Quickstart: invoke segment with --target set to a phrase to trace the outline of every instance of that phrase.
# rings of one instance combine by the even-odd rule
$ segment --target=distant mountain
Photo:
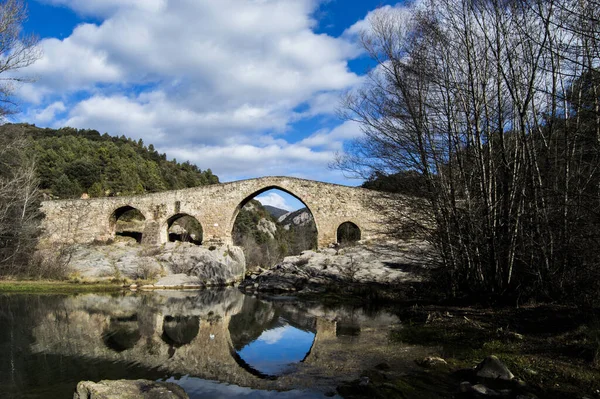
[[[276,219],[280,219],[278,218],[288,213],[288,211],[283,209],[268,205],[263,205],[263,206],[267,211],[270,214]]]
[[[301,227],[306,226],[310,224],[314,224],[313,217],[309,211],[306,207],[297,210],[293,212],[286,213],[280,216],[277,221],[285,230],[289,230],[291,226],[292,227]]]

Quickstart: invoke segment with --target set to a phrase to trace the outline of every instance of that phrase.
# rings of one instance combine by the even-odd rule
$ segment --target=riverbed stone
[[[190,286],[199,286],[203,285],[198,277],[194,276],[189,276],[183,273],[179,273],[166,276],[159,279],[154,285],[156,287],[163,287],[168,288]]]
[[[488,397],[500,397],[501,395],[500,393],[494,390],[489,388],[482,384],[476,384],[471,387],[471,392],[477,395]]]
[[[141,380],[103,380],[99,382],[85,381],[79,382],[75,393],[72,399],[189,399],[189,397],[183,389],[176,384],[165,382],[158,382],[139,379]]]
[[[439,357],[429,356],[416,362],[418,363],[417,364],[425,368],[432,368],[447,365],[447,362],[443,359]]]
[[[514,375],[510,371],[497,357],[492,355],[487,357],[475,368],[476,376],[480,378],[497,379],[506,380],[510,380],[514,379]]]

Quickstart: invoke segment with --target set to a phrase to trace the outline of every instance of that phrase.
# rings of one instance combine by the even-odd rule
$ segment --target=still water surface
[[[385,352],[390,352],[388,334],[399,322],[396,317],[385,312],[368,312],[354,308],[327,308],[320,305],[290,301],[269,301],[247,296],[234,289],[192,292],[172,292],[66,295],[0,295],[0,385],[3,398],[71,398],[77,383],[82,380],[123,379],[146,379],[175,382],[183,387],[191,398],[320,398],[335,391],[335,386],[342,381],[357,377],[363,367],[377,362]]]

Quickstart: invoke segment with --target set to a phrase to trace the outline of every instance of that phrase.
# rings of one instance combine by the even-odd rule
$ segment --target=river
[[[127,379],[145,379],[174,382],[183,387],[191,398],[317,398],[334,396],[338,384],[360,377],[362,370],[375,366],[384,360],[397,369],[414,367],[414,360],[427,354],[427,348],[404,345],[390,340],[390,331],[399,327],[400,319],[386,311],[367,310],[350,306],[325,306],[319,303],[298,301],[294,299],[259,299],[232,289],[193,291],[133,292],[114,294],[47,295],[0,295],[0,388],[3,398],[70,398],[80,380]]]

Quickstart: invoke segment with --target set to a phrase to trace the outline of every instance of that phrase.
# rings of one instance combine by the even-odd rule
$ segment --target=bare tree
[[[35,247],[39,217],[39,195],[34,162],[27,152],[28,140],[17,132],[12,132],[0,137],[0,274],[17,273],[21,270],[26,270],[25,266]],[[12,95],[16,85],[30,80],[17,74],[18,70],[30,65],[41,56],[35,35],[22,35],[21,26],[27,17],[27,10],[23,0],[4,0],[0,5],[0,104],[0,119],[16,111]]]
[[[382,10],[371,18],[369,29],[362,34],[362,45],[377,64],[364,87],[346,98],[345,116],[362,124],[364,135],[338,163],[338,167],[367,176],[377,173],[385,175],[410,172],[420,175],[428,212],[435,221],[428,235],[442,258],[450,292],[483,295],[531,295],[556,298],[571,295],[594,276],[599,252],[590,250],[597,247],[600,209],[599,145],[598,80],[597,11],[590,12],[587,1],[551,0],[426,0],[404,14]],[[578,10],[576,22],[564,13]]]

